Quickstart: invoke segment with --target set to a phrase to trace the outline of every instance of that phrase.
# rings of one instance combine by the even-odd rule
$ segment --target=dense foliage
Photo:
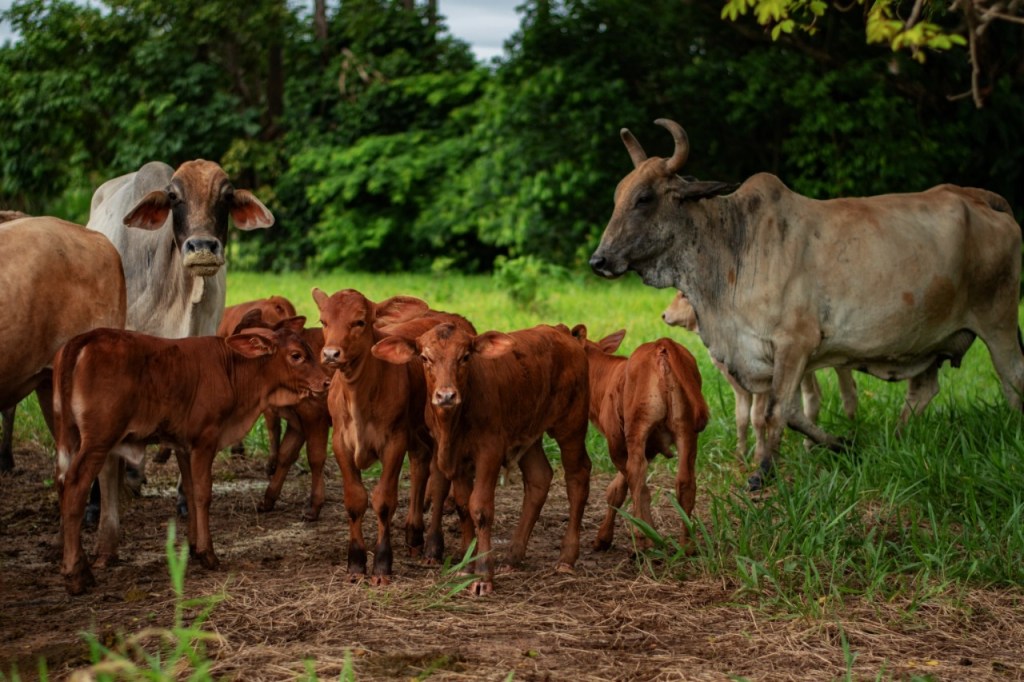
[[[736,181],[758,171],[773,171],[796,190],[818,197],[918,190],[943,181],[986,187],[1005,195],[1019,212],[1024,206],[1024,44],[1024,27],[1004,22],[990,27],[990,55],[1001,67],[985,77],[986,106],[978,109],[970,96],[973,75],[962,48],[933,54],[924,62],[866,42],[864,16],[832,11],[815,19],[813,33],[764,30],[752,20],[723,21],[720,1],[528,0],[520,7],[521,25],[500,61],[476,64],[467,45],[450,36],[434,2],[360,0],[292,6],[281,0],[254,0],[243,5],[222,0],[106,0],[99,8],[64,0],[17,0],[6,16],[21,38],[0,48],[0,206],[86,221],[91,193],[102,181],[157,158],[173,164],[198,156],[220,161],[240,186],[253,188],[279,218],[274,230],[242,237],[234,263],[254,269],[483,270],[548,263],[579,268],[591,250],[611,210],[613,187],[631,167],[617,131],[628,125],[652,154],[666,154],[672,140],[650,121],[663,116],[679,120],[690,134],[693,150],[687,171],[700,177]]]

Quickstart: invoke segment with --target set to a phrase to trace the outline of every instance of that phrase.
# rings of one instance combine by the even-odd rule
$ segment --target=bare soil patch
[[[598,554],[589,548],[604,510],[605,474],[595,473],[584,528],[584,546],[575,576],[553,571],[566,518],[566,499],[558,471],[522,571],[497,577],[493,596],[477,599],[462,594],[449,598],[441,571],[408,558],[402,532],[396,532],[395,581],[382,589],[347,581],[345,557],[347,539],[337,467],[330,464],[326,503],[319,523],[301,521],[309,478],[293,470],[276,512],[260,515],[254,510],[265,485],[262,455],[243,458],[224,456],[216,462],[211,532],[224,569],[212,573],[190,565],[185,586],[189,597],[225,592],[205,627],[221,637],[209,650],[215,677],[242,680],[288,680],[304,675],[308,659],[321,679],[336,679],[350,651],[357,680],[428,679],[455,680],[541,680],[726,680],[736,676],[765,680],[830,680],[852,673],[854,679],[929,677],[938,680],[1024,680],[1024,599],[1018,591],[970,589],[911,610],[906,603],[871,603],[852,597],[820,619],[797,617],[758,606],[758,595],[741,594],[727,579],[704,575],[698,566],[687,567],[688,576],[654,576],[630,556],[625,529],[620,525],[612,551]],[[81,631],[92,631],[111,644],[121,634],[172,624],[173,599],[164,556],[167,523],[173,518],[174,465],[150,465],[145,494],[124,511],[120,564],[95,573],[100,584],[84,597],[67,597],[51,545],[58,522],[51,453],[27,442],[15,452],[18,470],[0,481],[0,680],[16,666],[23,680],[34,678],[38,657],[46,657],[52,679],[62,679],[89,663]],[[513,481],[498,491],[497,540],[506,542],[518,516],[522,489]],[[668,501],[672,480],[659,473],[654,480],[657,524],[663,532],[679,522]],[[447,547],[457,548],[454,517],[449,517]],[[841,646],[844,634],[854,655],[852,664]]]

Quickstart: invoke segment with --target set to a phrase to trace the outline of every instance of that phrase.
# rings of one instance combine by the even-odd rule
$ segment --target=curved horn
[[[671,173],[677,173],[685,163],[688,157],[689,151],[688,137],[684,129],[677,123],[668,119],[658,118],[654,123],[668,130],[672,135],[675,142],[675,149],[672,157],[666,161],[666,169]]]
[[[648,158],[640,144],[633,134],[626,128],[620,129],[620,136],[629,153],[635,168]]]

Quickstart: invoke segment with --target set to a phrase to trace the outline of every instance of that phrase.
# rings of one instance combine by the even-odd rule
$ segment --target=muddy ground
[[[574,576],[553,571],[567,514],[560,471],[532,539],[526,565],[517,573],[498,576],[494,595],[484,598],[447,595],[451,578],[406,556],[404,534],[396,532],[395,581],[384,589],[347,580],[340,482],[336,466],[330,461],[327,500],[319,523],[301,521],[310,478],[294,469],[276,512],[261,515],[254,510],[265,485],[262,455],[241,458],[224,455],[216,463],[211,533],[223,567],[215,573],[190,565],[185,588],[188,596],[226,594],[203,627],[218,637],[207,646],[215,677],[242,680],[290,680],[314,670],[320,679],[338,679],[348,654],[357,680],[723,680],[741,677],[764,680],[871,679],[1003,680],[1024,678],[1024,604],[1019,592],[968,590],[910,611],[905,603],[867,603],[854,597],[820,619],[775,612],[759,606],[757,595],[744,595],[727,579],[704,575],[697,566],[671,578],[645,569],[632,558],[621,525],[612,551],[598,554],[589,549],[602,513],[607,474],[595,474],[584,527],[585,545]],[[120,564],[96,573],[99,585],[83,597],[68,597],[50,548],[58,517],[52,478],[52,456],[46,446],[25,442],[16,449],[17,472],[0,479],[0,680],[16,669],[22,679],[34,679],[40,657],[45,657],[51,679],[65,679],[90,665],[81,631],[92,631],[108,644],[149,627],[167,627],[173,623],[174,603],[164,555],[167,524],[173,517],[174,464],[150,466],[145,494],[124,512]],[[518,515],[521,488],[513,481],[498,491],[497,540],[506,542]],[[679,521],[667,500],[672,481],[663,468],[654,479],[658,527],[671,528]],[[453,516],[446,522],[448,547],[458,545]]]

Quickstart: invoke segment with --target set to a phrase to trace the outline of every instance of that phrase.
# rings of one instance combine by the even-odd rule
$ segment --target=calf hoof
[[[268,513],[273,511],[276,504],[276,500],[265,498],[257,504],[256,508],[259,513]]]
[[[83,518],[83,527],[87,529],[95,529],[98,525],[100,509],[98,504],[89,503],[87,504]]]
[[[184,496],[179,494],[176,503],[176,511],[179,518],[183,520],[188,519],[189,514],[187,501]]]
[[[92,587],[96,585],[95,579],[87,563],[84,559],[79,562],[71,573],[64,576],[66,590],[69,595],[73,596],[82,594]]]
[[[471,584],[469,589],[471,594],[476,597],[480,597],[492,594],[494,590],[493,582],[489,580],[478,580]]]
[[[432,567],[441,566],[441,561],[432,557],[424,556],[420,558],[419,563],[424,566]]]
[[[92,563],[93,568],[103,569],[115,565],[118,561],[117,553],[101,553],[96,556]]]
[[[596,538],[593,544],[593,548],[595,551],[602,552],[608,551],[612,545],[612,540],[600,538]]]
[[[360,571],[355,571],[350,569],[347,575],[348,581],[353,584],[361,582],[366,576],[364,572]]]
[[[383,587],[388,585],[392,582],[390,576],[384,575],[375,575],[370,577],[370,584],[375,587]]]
[[[308,507],[305,511],[303,515],[303,520],[310,523],[318,521],[321,511],[320,507]]]
[[[217,570],[220,566],[220,561],[212,549],[201,553],[197,554],[197,558],[201,566],[208,570]]]
[[[575,571],[574,566],[565,562],[560,562],[556,564],[555,571],[558,573],[574,575]]]

